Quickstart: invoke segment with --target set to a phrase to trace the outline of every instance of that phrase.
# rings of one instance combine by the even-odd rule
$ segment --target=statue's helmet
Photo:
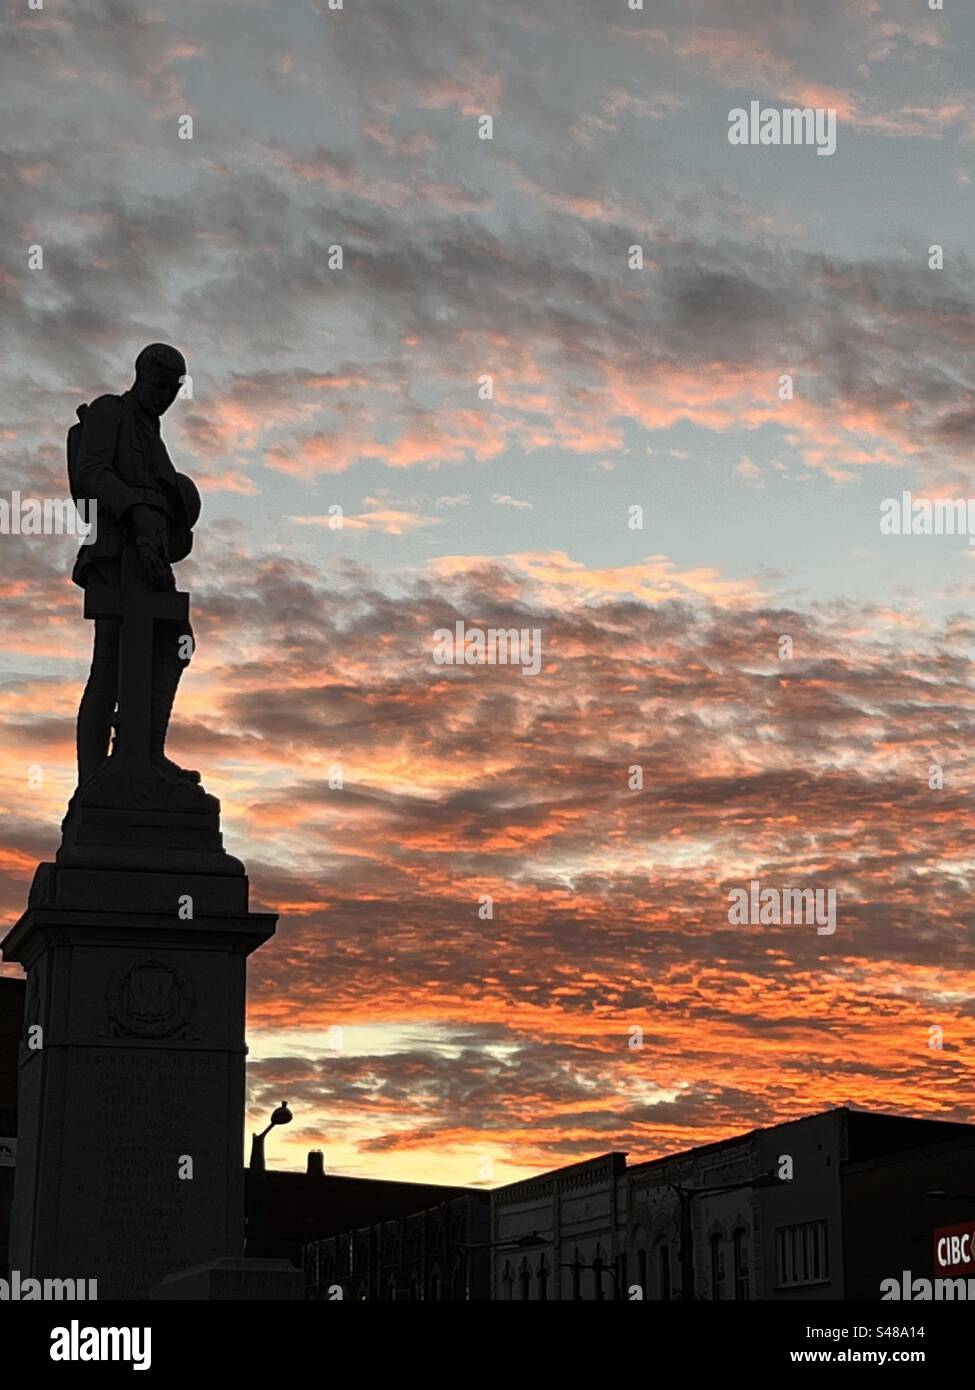
[[[176,479],[186,517],[190,527],[195,526],[201,512],[201,499],[200,494],[193,480],[183,473],[176,473]]]

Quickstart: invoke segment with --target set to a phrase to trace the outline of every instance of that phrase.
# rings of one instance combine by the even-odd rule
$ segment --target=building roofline
[[[456,1194],[486,1192],[491,1190],[483,1187],[445,1184],[435,1184],[407,1179],[398,1179],[333,1173],[328,1171],[318,1175],[309,1175],[306,1169],[286,1169],[266,1168],[261,1175],[265,1177],[270,1176],[309,1179],[314,1183],[325,1180],[332,1181],[365,1182],[399,1187],[424,1188],[432,1193],[445,1192]],[[251,1172],[249,1165],[244,1164],[245,1172]]]
[[[490,1189],[492,1196],[501,1201],[509,1197],[516,1198],[523,1192],[529,1191],[532,1185],[548,1183],[558,1180],[565,1181],[584,1178],[591,1171],[602,1165],[611,1164],[614,1178],[626,1170],[627,1152],[622,1150],[611,1150],[591,1158],[557,1168],[545,1170],[535,1175]]]
[[[336,1182],[362,1182],[425,1189],[432,1195],[438,1193],[467,1194],[488,1193],[501,1195],[528,1188],[531,1184],[584,1175],[586,1170],[611,1161],[616,1170],[634,1174],[667,1164],[716,1152],[731,1145],[743,1145],[760,1135],[833,1116],[856,1117],[869,1121],[881,1120],[942,1125],[956,1131],[953,1137],[871,1159],[843,1163],[844,1172],[884,1162],[892,1162],[923,1149],[960,1147],[969,1142],[967,1136],[956,1132],[963,1128],[970,1130],[971,1137],[975,1140],[975,1125],[967,1126],[964,1122],[941,1120],[933,1117],[860,1109],[844,1105],[764,1126],[699,1145],[628,1164],[628,1151],[615,1149],[563,1166],[544,1170],[527,1177],[493,1187],[440,1184],[326,1172],[321,1177]],[[268,1168],[265,1174],[278,1177],[309,1178],[306,1170],[278,1169]],[[312,1182],[323,1180],[312,1176]]]
[[[939,1120],[933,1117],[901,1114],[893,1112],[866,1110],[843,1105],[773,1124],[761,1127],[706,1144],[644,1160],[630,1166],[629,1171],[646,1170],[658,1165],[710,1153],[734,1143],[744,1144],[757,1136],[788,1127],[831,1116],[858,1117],[867,1120],[893,1120],[910,1123],[941,1124],[953,1127],[961,1122]],[[975,1125],[971,1130],[975,1136]]]

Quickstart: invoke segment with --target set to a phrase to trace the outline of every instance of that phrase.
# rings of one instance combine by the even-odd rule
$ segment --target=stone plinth
[[[169,1276],[149,1293],[153,1301],[175,1300],[214,1301],[302,1301],[305,1295],[303,1272],[286,1260],[266,1259],[226,1259],[218,1260]]]
[[[195,788],[189,805],[127,807],[105,796],[73,810],[58,863],[39,865],[26,913],[3,940],[4,959],[21,962],[28,977],[24,1043],[21,1047],[17,1168],[11,1224],[10,1265],[25,1277],[98,1279],[98,1298],[145,1299],[151,1288],[180,1270],[243,1253],[243,1164],[245,958],[275,932],[276,916],[249,912],[247,880],[239,863],[223,852],[218,830],[218,803]]]

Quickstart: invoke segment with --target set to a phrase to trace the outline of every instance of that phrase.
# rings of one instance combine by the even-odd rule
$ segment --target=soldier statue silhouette
[[[91,668],[78,713],[77,744],[79,789],[107,763],[113,721],[116,726],[116,745],[134,749],[158,774],[199,782],[199,773],[181,768],[165,756],[165,740],[177,688],[193,648],[186,595],[177,595],[172,565],[190,554],[193,528],[200,514],[200,496],[192,480],[175,470],[161,437],[160,420],[176,398],[187,369],[183,355],[172,346],[156,343],[145,347],[136,358],[134,384],[122,395],[104,395],[77,410],[79,421],[68,433],[68,472],[72,496],[97,502],[95,540],[81,548],[71,578],[86,591],[86,613],[95,623]],[[145,672],[135,671],[144,656]]]

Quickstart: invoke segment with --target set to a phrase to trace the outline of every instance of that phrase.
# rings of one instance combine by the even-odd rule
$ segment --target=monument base
[[[18,1158],[11,1219],[10,1264],[25,1277],[97,1279],[99,1299],[141,1299],[166,1276],[208,1260],[243,1255],[243,1194],[244,1034],[246,957],[274,933],[274,915],[249,912],[245,874],[193,872],[153,865],[140,869],[44,865],[38,868],[27,911],[3,941],[4,959],[20,961],[28,975],[24,1038],[20,1053]]]

